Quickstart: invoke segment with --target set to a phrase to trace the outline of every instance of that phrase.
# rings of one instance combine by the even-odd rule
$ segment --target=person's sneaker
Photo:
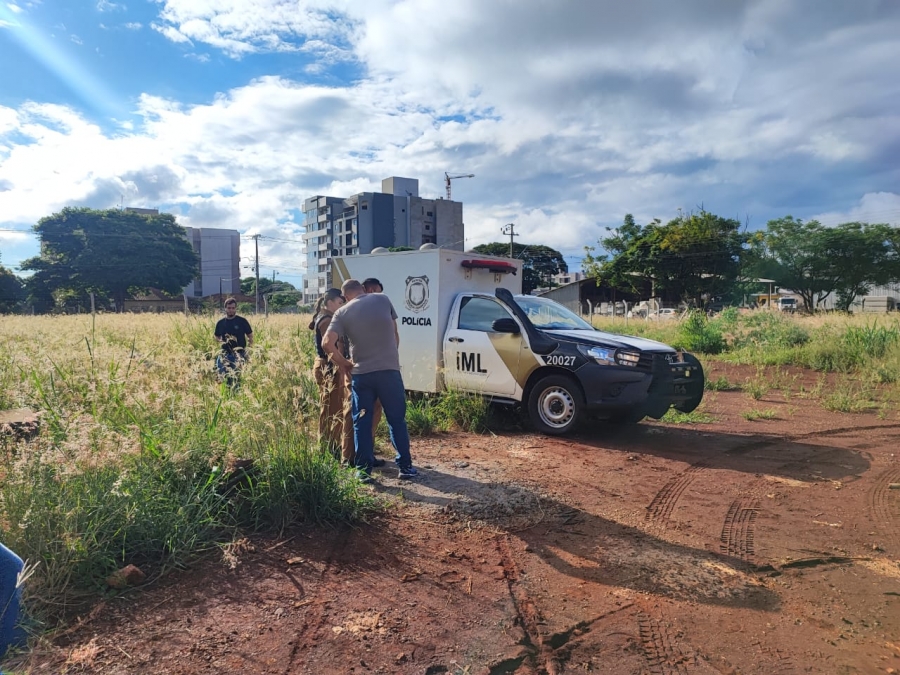
[[[373,461],[373,467],[381,467],[385,465],[385,459],[375,458]]]
[[[409,466],[411,467],[401,468],[399,469],[398,478],[401,479],[411,479],[419,476],[419,472],[415,467]]]
[[[373,477],[367,472],[362,470],[357,470],[357,476],[360,482],[365,484],[369,484],[374,481]]]

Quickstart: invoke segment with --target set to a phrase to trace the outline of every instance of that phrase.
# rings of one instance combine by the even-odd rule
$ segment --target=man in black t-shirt
[[[222,344],[222,350],[216,361],[218,373],[230,384],[234,384],[235,371],[248,359],[246,348],[252,346],[253,342],[252,329],[247,319],[236,314],[237,303],[234,298],[229,298],[224,302],[224,307],[226,316],[218,321],[214,333],[216,340]]]

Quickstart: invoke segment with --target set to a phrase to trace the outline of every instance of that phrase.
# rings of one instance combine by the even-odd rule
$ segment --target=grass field
[[[0,343],[0,409],[28,407],[41,412],[39,435],[28,441],[0,432],[0,539],[36,567],[26,594],[31,615],[50,623],[83,599],[106,591],[105,578],[125,563],[134,563],[156,575],[201,553],[225,546],[244,529],[280,530],[300,520],[328,524],[365,521],[379,506],[354,476],[318,447],[314,430],[319,398],[312,377],[312,346],[307,316],[281,315],[252,319],[257,341],[237,391],[217,383],[213,366],[217,346],[212,337],[216,317],[187,318],[177,315],[82,315],[55,317],[5,317]],[[759,376],[740,383],[712,377],[706,387],[714,392],[740,388],[756,399],[772,388],[790,389],[778,367],[793,365],[846,374],[848,385],[833,393],[817,392],[825,408],[846,411],[869,409],[875,387],[890,401],[900,380],[900,325],[892,317],[792,317],[769,313],[744,315],[729,311],[710,321],[698,316],[681,322],[597,321],[600,328],[640,335],[698,351],[708,363],[711,358],[760,366]],[[453,394],[436,399],[411,400],[407,417],[414,435],[459,428],[480,432],[491,424],[487,407],[481,400]],[[242,477],[229,470],[237,459],[253,461],[251,474]],[[703,422],[702,410],[685,417],[672,416],[671,423]],[[770,411],[757,405],[746,413],[756,419],[768,419]]]
[[[41,412],[41,433],[28,443],[0,434],[0,538],[25,559],[38,564],[31,584],[30,606],[41,616],[52,615],[103,586],[104,578],[127,561],[158,572],[229,540],[236,528],[281,529],[300,519],[326,523],[363,520],[376,505],[353,475],[316,447],[314,425],[318,396],[311,374],[311,342],[306,317],[280,316],[254,321],[257,343],[238,392],[218,384],[213,369],[215,319],[159,315],[80,317],[5,317],[0,346],[0,408],[30,407]],[[236,491],[228,467],[237,459],[253,459],[254,471]]]

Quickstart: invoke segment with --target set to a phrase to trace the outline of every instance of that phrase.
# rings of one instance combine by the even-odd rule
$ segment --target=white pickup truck
[[[523,404],[537,431],[559,436],[571,431],[588,414],[612,421],[636,422],[645,417],[661,418],[671,407],[687,413],[699,406],[705,386],[702,365],[691,355],[655,341],[599,331],[560,304],[541,297],[521,295],[521,261],[437,248],[393,253],[386,252],[334,258],[333,284],[338,287],[347,279],[378,278],[398,313],[402,375],[407,390],[434,394],[449,388],[485,396],[499,403]]]

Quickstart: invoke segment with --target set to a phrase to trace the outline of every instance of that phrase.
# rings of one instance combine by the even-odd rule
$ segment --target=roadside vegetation
[[[880,416],[885,416],[900,394],[900,321],[896,314],[874,315],[821,314],[809,316],[761,310],[749,311],[728,308],[711,319],[699,312],[690,313],[680,320],[659,322],[633,319],[594,318],[594,325],[604,330],[632,334],[660,341],[696,353],[707,365],[706,392],[741,390],[753,401],[758,401],[779,391],[786,401],[793,397],[815,399],[825,409],[840,412],[864,412],[878,408]],[[756,374],[739,381],[733,381],[709,368],[711,361],[756,366]],[[797,367],[820,373],[814,385],[800,383]],[[826,378],[830,376],[839,376],[844,384],[838,388],[826,387]],[[771,419],[756,409],[747,412],[754,419]],[[677,421],[669,415],[664,421]]]
[[[215,319],[159,315],[85,315],[54,317],[5,317],[0,343],[0,409],[29,408],[39,411],[41,423],[36,437],[26,439],[0,429],[0,539],[36,568],[25,593],[32,615],[51,623],[84,599],[105,591],[108,575],[130,563],[153,575],[188,563],[194,556],[226,544],[245,531],[280,531],[294,523],[311,522],[326,526],[365,521],[379,506],[375,496],[316,442],[318,395],[312,376],[312,345],[306,317],[286,315],[254,320],[256,345],[237,391],[217,383],[213,365],[217,346],[212,338]],[[482,431],[487,423],[487,405],[481,399],[454,395],[410,402],[410,431],[417,435],[458,428]],[[380,445],[389,445],[382,427]]]
[[[637,335],[656,340],[708,357],[712,356],[727,362],[760,366],[795,366],[825,373],[843,373],[857,375],[862,380],[878,384],[893,384],[900,381],[900,321],[896,314],[876,315],[856,315],[834,314],[806,316],[760,310],[746,311],[730,307],[711,319],[696,311],[679,321],[656,322],[634,319],[594,318],[594,325],[600,329]],[[725,388],[732,383],[716,383],[712,388]]]

